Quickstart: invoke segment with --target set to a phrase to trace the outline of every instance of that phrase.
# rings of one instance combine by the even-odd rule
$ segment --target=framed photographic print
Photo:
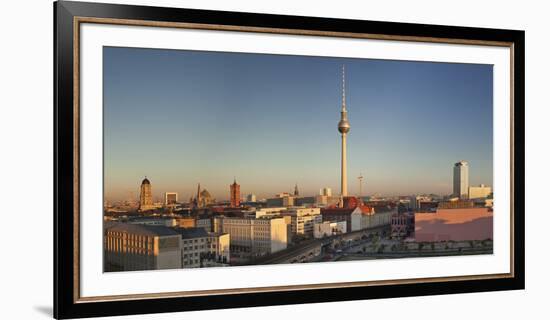
[[[520,31],[151,7],[61,1],[54,4],[55,28],[54,51],[55,227],[54,316],[64,318],[132,314],[519,289],[524,289],[524,31]]]

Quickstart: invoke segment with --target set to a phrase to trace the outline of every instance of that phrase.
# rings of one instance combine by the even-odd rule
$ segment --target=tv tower
[[[346,107],[345,84],[345,67],[343,64],[342,69],[342,103],[341,116],[340,120],[338,124],[338,130],[341,134],[341,172],[341,196],[342,198],[348,195],[347,190],[347,161],[346,157],[347,149],[346,141],[347,135],[350,129],[350,125],[348,120]]]

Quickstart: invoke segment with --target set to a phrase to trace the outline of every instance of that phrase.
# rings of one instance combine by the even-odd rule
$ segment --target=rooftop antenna
[[[345,79],[345,65],[342,65],[342,111],[345,111],[346,109],[346,96]]]
[[[363,197],[362,196],[362,183],[364,178],[362,174],[360,172],[360,174],[357,178],[359,181],[359,198]]]

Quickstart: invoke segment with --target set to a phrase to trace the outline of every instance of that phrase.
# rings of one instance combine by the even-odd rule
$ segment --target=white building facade
[[[475,199],[486,198],[490,195],[492,191],[491,187],[486,186],[482,184],[478,186],[473,186],[469,187],[469,193],[468,191],[469,199]]]
[[[373,228],[384,226],[389,226],[391,223],[391,218],[392,214],[397,213],[397,209],[389,211],[377,213],[366,213],[362,212],[360,208],[356,208],[351,215],[351,232],[356,231],[364,229]]]
[[[314,225],[322,222],[322,217],[320,212],[320,208],[291,208],[281,213],[281,215],[285,218],[285,222],[291,226],[290,230],[293,235],[301,235],[307,237],[313,237]]]
[[[347,225],[346,221],[333,222],[329,221],[314,224],[313,232],[313,236],[317,239],[330,236],[346,233],[347,229]]]
[[[246,218],[220,217],[216,219],[215,225],[221,232],[229,234],[230,238],[230,242],[231,252],[237,252],[257,256],[274,253],[286,249],[288,243],[287,234],[287,228],[284,218],[280,217],[270,218]]]
[[[457,197],[464,198],[468,198],[469,178],[469,165],[467,161],[462,160],[454,164],[453,173],[453,195]]]

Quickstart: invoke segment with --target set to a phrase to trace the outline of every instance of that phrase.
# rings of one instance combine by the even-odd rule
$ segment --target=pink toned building
[[[493,239],[493,213],[491,209],[487,208],[477,207],[473,208],[445,209],[439,209],[434,213],[415,213],[415,238],[417,242],[428,241],[428,242],[439,241],[451,241],[478,240]]]

